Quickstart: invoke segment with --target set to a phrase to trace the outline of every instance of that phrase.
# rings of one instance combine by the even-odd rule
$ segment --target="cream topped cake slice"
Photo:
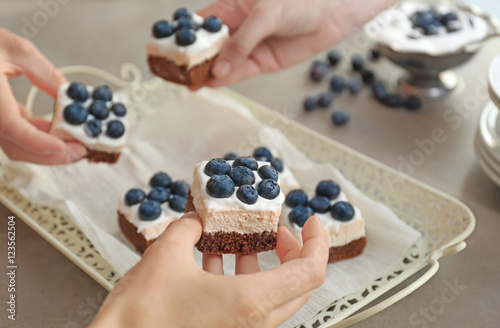
[[[103,85],[96,87],[86,86],[80,83],[73,82],[61,85],[58,92],[50,133],[66,140],[76,140],[85,145],[89,152],[87,157],[90,162],[106,162],[113,163],[117,161],[126,140],[126,134],[128,127],[126,101],[125,97],[114,93],[108,85]]]
[[[197,245],[198,250],[204,253],[217,254],[244,254],[255,253],[272,250],[276,246],[278,222],[281,211],[281,207],[285,197],[280,187],[279,173],[267,162],[259,162],[252,157],[238,157],[233,161],[229,161],[219,158],[201,162],[197,164],[193,175],[194,180],[189,192],[186,211],[197,211],[203,223],[203,233]]]
[[[291,191],[287,195],[280,220],[280,225],[288,227],[291,232],[300,240],[302,228],[308,218],[314,215],[319,217],[327,233],[330,242],[329,259],[329,263],[354,257],[360,255],[363,251],[366,245],[366,241],[365,222],[358,208],[352,205],[348,200],[344,192],[342,192],[339,185],[331,180],[323,180],[317,186],[316,191],[308,196],[304,191],[299,189]]]
[[[229,28],[223,24],[219,18],[212,16],[205,19],[195,13],[191,12],[184,8],[180,8],[174,14],[172,22],[165,20],[158,21],[153,25],[151,37],[146,46],[149,66],[152,73],[164,79],[172,82],[191,86],[202,85],[211,75],[212,64],[223,44],[229,36]]]
[[[173,181],[167,173],[163,172],[158,172],[152,176],[149,182],[151,189],[147,194],[142,188],[133,188],[127,191],[124,198],[119,200],[118,211],[118,218],[120,227],[122,231],[129,240],[141,253],[157,239],[170,223],[180,218],[184,214],[189,187],[187,183],[181,180]]]

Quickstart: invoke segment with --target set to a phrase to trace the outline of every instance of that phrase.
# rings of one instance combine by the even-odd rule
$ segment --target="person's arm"
[[[212,15],[219,16],[230,29],[231,36],[224,46],[214,64],[212,72],[216,78],[209,82],[207,86],[216,87],[238,82],[260,74],[276,71],[296,64],[330,47],[356,31],[365,23],[396,2],[396,0],[288,0],[220,0],[198,12],[204,17]]]
[[[1,28],[0,29],[0,146],[7,155],[13,160],[26,161],[41,164],[62,164],[77,161],[86,155],[86,149],[82,144],[74,142],[65,142],[56,137],[49,134],[50,123],[42,118],[32,116],[14,97],[8,80],[21,75],[26,75],[32,83],[52,97],[56,98],[58,87],[67,80],[60,73],[38,50],[30,41]]]
[[[201,221],[195,212],[190,212],[178,221],[171,223],[157,241],[147,249],[141,261],[128,272],[108,295],[89,328],[111,328],[126,327],[130,328],[191,327],[219,328],[250,327],[275,327],[290,317],[309,300],[311,290],[323,284],[325,277],[329,246],[328,239],[319,218],[313,217],[306,222],[302,233],[304,244],[299,243],[286,228],[280,226],[278,233],[277,253],[282,265],[267,271],[261,272],[256,254],[236,256],[235,276],[223,275],[222,256],[212,255],[203,257],[203,271],[196,263],[193,256],[193,247],[200,238],[202,230]]]

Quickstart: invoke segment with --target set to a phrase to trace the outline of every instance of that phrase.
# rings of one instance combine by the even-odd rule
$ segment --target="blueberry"
[[[351,94],[354,95],[359,93],[361,89],[361,84],[360,80],[357,76],[353,76],[351,77],[350,77],[347,83],[347,86]]]
[[[93,93],[92,95],[93,99],[97,99],[105,101],[111,101],[112,99],[112,92],[111,88],[107,85],[102,85],[95,88]]]
[[[250,156],[242,156],[233,161],[233,165],[232,163],[233,168],[239,166],[244,166],[254,171],[258,169],[258,164],[255,158]]]
[[[205,165],[204,172],[206,174],[209,176],[212,176],[216,174],[221,174],[226,175],[230,173],[231,168],[230,164],[223,159],[219,158],[216,158],[211,160]]]
[[[273,167],[279,172],[281,173],[283,171],[284,167],[283,162],[278,158],[273,158],[270,162]]]
[[[253,155],[254,158],[261,158],[266,159],[263,161],[270,161],[273,157],[273,156],[270,150],[266,147],[259,147],[255,149]]]
[[[65,107],[64,110],[63,115],[65,120],[69,123],[73,125],[78,125],[82,124],[87,120],[88,114],[89,114],[87,110],[81,103],[75,102]]]
[[[165,202],[169,199],[170,195],[171,192],[169,188],[159,187],[155,187],[148,193],[147,198],[153,200],[154,200],[160,203],[164,203]]]
[[[89,109],[90,114],[94,115],[97,119],[102,120],[106,119],[109,115],[109,110],[106,106],[106,105],[105,101],[101,100],[94,100],[90,106]]]
[[[388,94],[384,83],[379,81],[378,82],[374,82],[372,86],[372,91],[375,98],[379,101],[383,101],[387,98]]]
[[[293,208],[293,209],[290,213],[288,219],[289,217],[290,222],[297,224],[299,227],[303,227],[306,221],[313,215],[314,215],[314,211],[308,206],[300,205]]]
[[[224,175],[214,174],[208,181],[206,185],[206,190],[209,195],[215,198],[228,198],[233,194],[235,189],[235,185],[232,179],[228,175]]]
[[[183,27],[183,28],[178,29],[176,33],[176,41],[179,46],[187,46],[192,44],[196,41],[196,37],[195,33],[191,29]]]
[[[180,8],[176,10],[173,16],[173,19],[176,20],[177,20],[183,17],[186,18],[191,18],[191,14],[189,10],[185,8]]]
[[[424,26],[428,26],[433,24],[435,22],[435,18],[434,14],[430,11],[418,11],[410,17],[414,25],[415,26],[423,28]]]
[[[85,123],[85,131],[88,136],[92,138],[96,138],[102,131],[102,125],[101,121],[97,120],[90,120]]]
[[[125,203],[129,206],[131,206],[139,203],[143,201],[145,197],[145,195],[144,191],[138,188],[133,188],[128,191],[125,195]]]
[[[345,80],[343,76],[337,75],[335,75],[331,77],[330,82],[330,89],[333,91],[338,92],[342,92],[343,89],[345,84]]]
[[[235,186],[250,185],[251,185],[255,183],[255,176],[252,170],[247,167],[243,166],[237,166],[232,169],[229,173],[229,175],[233,181],[235,185]]]
[[[342,54],[340,50],[335,49],[330,51],[327,54],[327,59],[329,63],[331,66],[335,66],[339,64],[342,59]]]
[[[223,158],[225,160],[234,160],[239,156],[235,153],[233,152],[229,152],[225,154]]]
[[[249,185],[243,185],[238,189],[236,194],[238,199],[243,203],[251,205],[256,203],[258,199],[258,193],[256,189],[253,186]]]
[[[379,59],[381,55],[379,50],[377,48],[373,48],[369,50],[367,56],[368,57],[370,61],[374,62],[378,60]]]
[[[448,25],[450,22],[458,20],[458,18],[456,14],[451,12],[443,15],[442,14],[440,21],[442,25]]]
[[[184,197],[185,198],[187,197],[190,186],[184,181],[182,180],[178,180],[173,182],[170,184],[170,189],[172,194]]]
[[[297,189],[289,192],[285,200],[286,205],[290,207],[295,207],[299,205],[306,205],[308,201],[308,198],[305,192],[299,189]]]
[[[270,179],[276,181],[278,181],[279,174],[277,170],[273,167],[269,165],[263,165],[258,169],[258,173],[261,178],[264,179]]]
[[[193,19],[182,17],[177,20],[177,29],[186,28],[193,30],[195,30],[195,31],[199,29],[199,26]]]
[[[67,95],[72,99],[76,101],[83,102],[85,102],[89,97],[89,93],[87,89],[83,84],[75,82],[72,82],[69,86],[67,90]]]
[[[402,95],[396,94],[389,94],[385,100],[385,103],[388,107],[393,108],[399,108],[403,106],[405,101],[405,99]]]
[[[317,185],[316,190],[316,195],[327,197],[328,199],[332,200],[336,199],[339,195],[341,190],[340,186],[338,184],[331,180],[323,180]]]
[[[353,54],[351,58],[351,65],[353,70],[356,71],[362,71],[364,67],[364,61],[363,57],[359,54]]]
[[[118,120],[113,120],[108,122],[106,130],[106,135],[110,137],[110,138],[117,139],[123,136],[125,132],[125,128],[122,122]]]
[[[121,117],[125,116],[127,112],[127,110],[126,106],[121,103],[114,103],[111,108],[112,111],[116,116]]]
[[[262,197],[271,200],[277,198],[280,193],[280,188],[279,184],[275,181],[270,179],[264,179],[258,184],[257,188],[258,194]]]
[[[210,32],[215,33],[220,31],[222,27],[222,23],[220,19],[214,16],[209,16],[211,17],[206,18],[202,25],[203,29],[204,29]]]
[[[323,62],[314,62],[310,69],[310,76],[312,80],[318,82],[322,80],[326,75],[328,71],[327,65]]]
[[[404,107],[409,110],[417,110],[421,108],[422,106],[422,101],[419,97],[411,95],[407,97],[404,103]]]
[[[363,83],[368,84],[372,84],[375,80],[375,76],[374,72],[370,69],[364,69],[361,73],[361,75]]]
[[[152,200],[144,200],[139,207],[139,216],[141,220],[146,221],[152,221],[158,219],[160,216],[162,211],[160,203],[156,201]]]
[[[175,28],[173,24],[165,20],[161,20],[156,22],[153,26],[152,33],[155,38],[163,38],[168,37],[174,34],[175,30]]]
[[[160,171],[153,175],[150,180],[149,183],[151,187],[162,187],[167,188],[171,186],[172,181],[169,175],[164,172]]]
[[[309,112],[313,111],[319,107],[317,107],[318,99],[316,96],[311,96],[307,98],[306,99],[303,105],[304,109]]]
[[[330,203],[328,198],[323,196],[316,196],[308,202],[308,206],[312,208],[315,212],[322,213],[326,213],[330,208]]]
[[[317,101],[317,105],[322,108],[326,108],[330,106],[332,103],[334,98],[334,94],[331,92],[324,92],[320,94],[319,95]]]
[[[349,120],[350,119],[349,115],[345,112],[340,110],[337,110],[332,113],[331,118],[332,122],[337,126],[345,125]]]
[[[177,195],[172,195],[168,201],[169,205],[169,206],[171,209],[177,212],[184,212],[185,210],[185,206],[187,201],[186,197],[184,197]]]
[[[342,201],[339,201],[334,204],[331,208],[330,212],[333,217],[338,220],[341,221],[345,222],[351,220],[354,216],[355,212],[353,207],[350,203]]]
[[[437,35],[439,30],[437,29],[439,28],[434,25],[428,25],[424,27],[422,27],[422,29],[425,35]]]

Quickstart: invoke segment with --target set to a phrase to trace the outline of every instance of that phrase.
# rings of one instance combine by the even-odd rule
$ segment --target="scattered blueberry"
[[[157,172],[157,173],[153,175],[149,182],[150,186],[153,187],[162,187],[167,188],[171,186],[172,181],[170,177],[167,173],[163,172]]]
[[[239,156],[235,153],[233,152],[229,152],[225,154],[223,158],[225,160],[234,160]]]
[[[168,201],[169,205],[169,206],[171,209],[177,212],[184,212],[185,210],[185,206],[187,201],[186,197],[181,196],[177,195],[172,195]]]
[[[348,81],[347,84],[347,86],[351,94],[354,95],[359,93],[361,89],[361,84],[360,79],[356,76],[351,76]]]
[[[127,110],[126,106],[121,103],[114,103],[111,108],[112,111],[116,116],[121,117],[125,116],[127,112]]]
[[[287,196],[285,201],[286,205],[293,208],[299,205],[304,205],[308,202],[308,198],[305,192],[299,189],[297,189],[289,192]]]
[[[196,40],[196,36],[193,30],[184,27],[177,30],[176,35],[176,41],[179,46],[187,46],[193,44]]]
[[[335,125],[339,126],[344,125],[348,122],[350,117],[349,116],[346,112],[339,110],[337,110],[332,113],[331,119],[334,124]]]
[[[81,103],[77,102],[75,102],[65,107],[63,114],[65,120],[69,123],[73,125],[78,125],[82,124],[87,120],[88,114],[89,114],[87,110]]]
[[[307,98],[306,99],[303,105],[304,109],[309,112],[314,110],[318,108],[317,106],[318,104],[318,98],[315,96],[311,96]]]
[[[331,208],[330,212],[333,217],[338,220],[341,221],[345,222],[351,220],[354,216],[355,212],[353,207],[350,203],[342,201],[339,201],[334,204]]]
[[[238,189],[236,194],[238,199],[244,203],[247,204],[251,205],[256,203],[258,199],[258,193],[256,189],[253,186],[249,185],[243,185]]]
[[[321,213],[325,213],[329,210],[330,206],[330,203],[328,198],[323,196],[316,196],[308,202],[308,206],[314,210],[316,212]]]
[[[122,122],[118,120],[113,120],[108,122],[106,130],[106,135],[110,137],[110,138],[117,139],[124,135],[125,131],[125,128]]]
[[[273,156],[270,150],[266,147],[259,147],[257,148],[256,148],[253,154],[253,157],[256,158],[264,158],[266,162],[267,161],[270,161],[273,157]]]
[[[343,89],[345,84],[345,80],[343,76],[339,75],[335,75],[331,77],[330,82],[330,89],[333,91],[337,92],[341,92]]]
[[[377,61],[380,57],[381,56],[380,52],[377,48],[373,48],[369,50],[367,56],[368,59],[373,62]]]
[[[191,18],[191,14],[189,10],[185,8],[180,8],[176,10],[174,14],[173,19],[176,20],[180,19],[182,17],[187,18]]]
[[[184,28],[195,30],[195,31],[199,29],[199,25],[192,19],[184,17],[181,17],[176,21],[178,30]]]
[[[218,32],[220,31],[222,27],[222,23],[220,19],[214,16],[209,16],[211,17],[206,18],[202,26],[203,28],[204,29],[208,31],[213,33]]]
[[[338,184],[331,180],[323,180],[317,185],[316,192],[317,195],[326,197],[331,200],[332,200],[336,199],[339,195],[341,190],[340,186]]]
[[[405,101],[404,106],[404,107],[409,110],[417,110],[421,108],[422,106],[422,101],[419,97],[411,95],[409,97],[408,95]]]
[[[145,195],[144,191],[138,188],[133,188],[128,191],[125,195],[125,203],[129,206],[131,206],[139,203],[144,200],[145,196]]]
[[[328,61],[331,66],[335,66],[339,64],[342,59],[342,54],[339,50],[335,49],[333,50],[332,50],[327,53],[327,57]]]
[[[258,194],[262,197],[268,199],[275,199],[280,193],[280,188],[279,184],[275,181],[270,179],[264,179],[258,184],[257,188]]]
[[[289,217],[290,222],[297,224],[299,227],[303,227],[306,221],[313,215],[314,215],[314,211],[308,206],[301,205],[294,207],[292,211],[290,212]]]
[[[89,93],[87,89],[83,84],[75,82],[74,82],[69,85],[67,92],[67,95],[72,99],[76,101],[83,102],[85,102],[89,97]]]
[[[405,103],[405,99],[402,95],[398,94],[389,94],[385,100],[385,103],[388,107],[393,108],[398,108],[403,107],[404,103]]]
[[[173,24],[165,20],[161,20],[156,22],[153,26],[152,33],[155,38],[163,38],[168,37],[174,34],[175,30],[175,28]]]
[[[442,15],[440,21],[442,25],[448,25],[450,22],[458,20],[458,18],[456,14],[454,13],[449,13]]]
[[[90,114],[94,115],[97,119],[102,120],[106,119],[109,115],[109,110],[106,106],[106,102],[102,100],[94,100],[90,106],[89,109]]]
[[[206,190],[209,195],[215,198],[228,198],[233,194],[235,189],[235,185],[232,179],[227,175],[222,175],[216,174],[211,176],[206,185]]]
[[[277,170],[273,167],[270,165],[263,165],[258,169],[258,173],[261,178],[264,179],[270,179],[276,181],[278,181],[279,174]]]
[[[310,70],[310,76],[312,80],[318,82],[322,80],[326,75],[328,71],[327,65],[323,62],[313,62],[313,63]]]
[[[280,158],[273,158],[270,162],[273,167],[279,172],[281,173],[282,172],[284,168],[283,163]]]
[[[372,86],[372,91],[375,98],[379,101],[383,101],[387,98],[388,94],[384,83],[379,81],[378,82],[374,82]]]
[[[364,67],[364,61],[363,57],[359,54],[353,54],[351,58],[351,65],[353,70],[356,71],[362,71]]]
[[[184,197],[184,198],[187,197],[190,186],[184,181],[182,180],[178,180],[173,182],[170,184],[170,189],[172,194]]]
[[[361,73],[363,83],[368,84],[372,84],[375,80],[375,76],[374,72],[370,69],[364,69]]]
[[[232,168],[228,175],[230,176],[233,181],[235,186],[249,185],[253,185],[255,182],[255,176],[252,170],[247,167],[243,166],[238,166],[233,168]]]
[[[220,174],[225,175],[229,174],[229,173],[231,169],[231,165],[223,159],[219,158],[215,158],[215,159],[210,160],[206,165],[204,169],[205,174],[212,176],[216,174]]]
[[[153,200],[154,200],[160,203],[164,203],[165,202],[169,199],[170,195],[170,190],[169,188],[159,187],[155,187],[148,193],[147,198]]]
[[[250,156],[242,156],[233,161],[233,165],[232,163],[233,168],[239,166],[244,166],[254,171],[258,169],[258,164],[255,158]]]
[[[139,216],[141,220],[146,221],[151,221],[155,220],[159,218],[162,212],[160,203],[156,201],[148,199],[141,203],[139,207]]]
[[[331,92],[322,92],[318,97],[317,101],[317,105],[322,108],[326,108],[330,106],[332,103],[334,98],[334,94]]]
[[[94,98],[92,99],[97,99],[105,101],[111,101],[112,99],[112,92],[111,88],[107,85],[102,85],[95,88],[92,97]]]
[[[102,131],[102,125],[101,121],[97,120],[90,120],[85,123],[85,131],[88,136],[92,138],[96,138]]]

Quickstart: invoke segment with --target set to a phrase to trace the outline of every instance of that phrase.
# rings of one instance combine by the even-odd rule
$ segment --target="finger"
[[[217,275],[224,275],[223,264],[223,259],[222,255],[210,254],[203,254],[202,264],[203,270]]]
[[[238,28],[245,19],[250,9],[246,2],[242,1],[226,0],[220,0],[204,8],[197,12],[201,17],[205,18],[209,16],[215,16],[219,18],[228,26],[231,33]]]
[[[236,275],[241,274],[249,274],[257,272],[260,272],[260,266],[258,260],[257,254],[236,254],[235,259],[235,273]]]
[[[287,303],[280,306],[270,313],[268,320],[270,327],[276,327],[287,320],[291,317],[301,308],[308,302],[311,296],[311,292],[309,292]]]
[[[51,127],[52,123],[43,118],[39,117],[32,117],[28,119],[28,122],[34,126],[36,128],[41,131],[45,132],[49,132]]]
[[[300,256],[301,248],[301,244],[286,227],[278,227],[278,238],[277,242],[276,251],[281,263],[285,263],[289,261],[297,258]]]

